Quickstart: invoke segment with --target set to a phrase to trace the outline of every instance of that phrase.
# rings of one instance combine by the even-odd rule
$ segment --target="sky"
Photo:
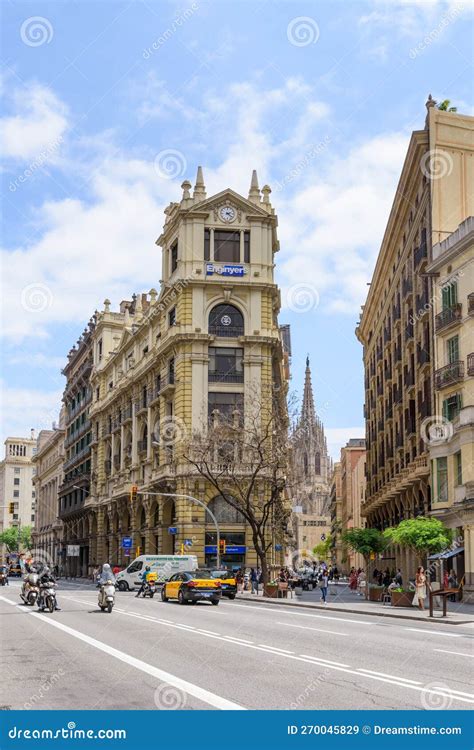
[[[180,198],[183,179],[194,181],[197,166],[202,164],[208,196],[229,187],[247,196],[252,170],[257,169],[260,185],[268,183],[279,222],[280,250],[276,257],[276,279],[282,290],[280,322],[292,325],[292,392],[302,394],[306,355],[310,356],[316,408],[325,426],[330,451],[335,460],[348,438],[364,436],[362,349],[354,332],[366,294],[412,130],[423,128],[428,93],[440,102],[448,97],[461,113],[473,114],[472,3],[443,0],[342,1],[206,0],[116,2],[112,0],[2,3],[3,54],[0,80],[4,102],[0,126],[2,164],[2,371],[3,420],[0,439],[49,427],[58,417],[64,382],[61,372],[67,354],[91,316],[107,296],[115,307],[133,293],[159,287],[161,260],[155,241],[162,229],[164,206]]]

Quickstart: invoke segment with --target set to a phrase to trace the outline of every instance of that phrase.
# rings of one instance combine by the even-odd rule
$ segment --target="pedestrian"
[[[320,576],[319,585],[321,593],[321,600],[326,604],[327,595],[328,589],[328,577],[327,570],[323,570]]]
[[[448,588],[453,588],[457,589],[459,586],[456,574],[453,568],[450,572],[448,580]],[[452,594],[449,598],[451,602],[455,602],[456,600],[456,594]]]
[[[383,577],[382,584],[387,589],[393,579],[394,576],[390,576],[390,572],[388,568],[387,568]]]
[[[374,582],[376,582],[378,581],[379,573],[378,569],[376,567],[373,572],[373,578]]]
[[[443,580],[443,587],[444,589],[448,589],[449,587],[449,575],[448,570],[445,570]]]
[[[427,582],[426,577],[423,566],[419,566],[415,578],[415,594],[413,602],[414,604],[418,603],[419,610],[424,610],[424,601],[426,597],[426,590]]]
[[[250,575],[251,593],[253,594],[257,594],[258,596],[258,575],[256,570],[252,567],[250,570]]]
[[[360,597],[365,595],[366,585],[367,583],[365,573],[363,569],[360,569],[359,573],[357,577],[357,593]]]
[[[354,567],[352,567],[349,574],[349,589],[354,592],[357,588],[357,573]]]
[[[235,576],[237,588],[237,593],[242,593],[243,589],[244,579],[243,574],[241,568],[239,568],[236,572]]]
[[[394,579],[397,584],[397,586],[402,587],[403,583],[403,579],[402,574],[400,568],[397,568],[397,571],[395,576]]]

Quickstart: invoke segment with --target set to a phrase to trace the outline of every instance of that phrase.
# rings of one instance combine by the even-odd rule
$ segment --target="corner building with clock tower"
[[[250,529],[242,518],[183,457],[183,447],[194,433],[204,433],[211,419],[238,414],[244,419],[254,410],[278,402],[278,426],[287,430],[286,399],[288,377],[288,357],[279,324],[280,294],[274,280],[275,255],[278,250],[277,217],[270,201],[270,187],[259,188],[256,171],[252,175],[248,198],[228,189],[208,198],[200,166],[194,188],[188,180],[182,183],[182,199],[166,207],[164,228],[156,243],[162,250],[162,276],[159,293],[155,288],[123,301],[115,312],[108,299],[96,315],[93,336],[92,400],[89,415],[92,423],[91,490],[84,503],[88,517],[90,564],[108,561],[124,567],[139,554],[196,554],[200,565],[212,565],[216,558],[216,538],[211,518],[202,506],[181,498],[169,498],[151,493],[190,494],[208,506],[217,518],[226,549],[221,562],[231,567],[257,565]],[[274,565],[283,562],[284,550],[272,553]],[[138,487],[138,498],[132,502],[129,495],[131,484]],[[132,538],[131,551],[122,546],[125,537]]]

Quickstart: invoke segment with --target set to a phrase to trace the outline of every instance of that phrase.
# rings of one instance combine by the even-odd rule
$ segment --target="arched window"
[[[238,309],[232,305],[226,304],[219,304],[212,309],[209,316],[209,333],[217,336],[229,338],[241,336],[244,334],[244,321],[242,313]]]
[[[214,515],[219,524],[238,524],[245,523],[245,519],[240,512],[229,504],[224,497],[219,495],[214,498],[209,502],[208,506],[210,510]],[[207,514],[206,522],[210,524],[211,520],[209,514]]]

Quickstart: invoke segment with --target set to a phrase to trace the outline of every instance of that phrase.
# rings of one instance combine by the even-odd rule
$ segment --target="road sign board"
[[[78,557],[80,554],[80,546],[78,545],[67,545],[67,556],[72,557]]]
[[[275,551],[280,551],[284,548],[283,547],[281,544],[275,544]]]
[[[177,534],[177,527],[171,527],[171,525],[168,529],[168,533],[173,535]]]
[[[122,540],[122,547],[125,549],[131,549],[133,541],[131,537],[123,537]]]
[[[192,539],[185,539],[184,541],[184,545],[187,546],[192,546],[193,542]]]

